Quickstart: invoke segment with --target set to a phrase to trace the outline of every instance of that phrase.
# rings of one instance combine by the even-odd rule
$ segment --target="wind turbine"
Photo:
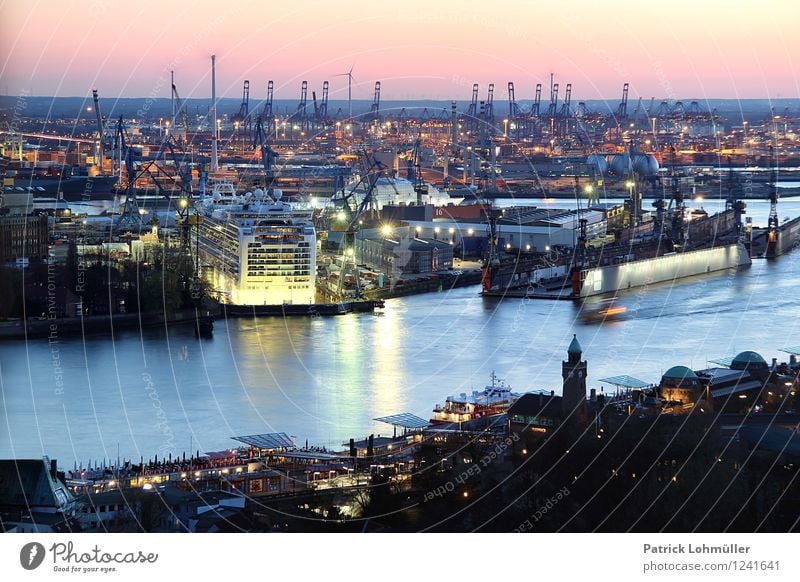
[[[352,71],[354,67],[354,63],[348,72],[340,74],[334,75],[333,76],[348,76],[348,119],[352,121],[352,79],[353,81]]]

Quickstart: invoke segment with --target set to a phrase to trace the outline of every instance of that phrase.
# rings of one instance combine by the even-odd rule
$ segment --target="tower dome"
[[[661,386],[678,387],[692,387],[699,384],[699,377],[690,369],[687,366],[674,366],[669,369],[662,375]]]
[[[753,351],[743,351],[736,356],[732,361],[731,365],[731,369],[740,371],[749,370],[764,370],[768,369],[768,364],[762,356]]]

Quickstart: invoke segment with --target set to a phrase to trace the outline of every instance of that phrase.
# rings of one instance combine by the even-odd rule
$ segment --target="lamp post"
[[[638,204],[636,200],[634,200],[634,194],[635,182],[632,180],[628,180],[624,185],[628,188],[629,196],[629,201],[631,208],[631,212],[633,216],[632,224],[635,225],[638,221]]]
[[[388,223],[381,226],[381,231],[383,235],[384,247],[383,251],[385,254],[381,258],[383,263],[385,264],[387,279],[391,277],[391,263],[390,258],[386,255],[388,254],[385,249],[386,242],[391,235],[393,231],[393,227]]]

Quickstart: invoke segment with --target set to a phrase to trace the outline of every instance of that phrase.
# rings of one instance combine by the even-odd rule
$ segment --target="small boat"
[[[207,312],[206,316],[201,316],[197,318],[196,322],[195,333],[198,338],[209,338],[213,336],[213,317]]]
[[[433,411],[434,415],[431,419],[431,424],[456,423],[461,423],[487,416],[505,413],[522,395],[511,392],[511,387],[507,385],[492,372],[491,377],[491,384],[486,386],[483,391],[474,391],[470,394],[462,393],[458,396],[448,396],[443,405],[436,405]]]
[[[592,307],[584,306],[582,313],[582,319],[587,322],[602,322],[622,319],[628,309],[624,306],[616,304],[614,298],[602,300],[599,305]]]

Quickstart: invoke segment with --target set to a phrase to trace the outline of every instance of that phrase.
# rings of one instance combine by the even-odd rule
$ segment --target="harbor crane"
[[[120,116],[115,126],[113,146],[115,164],[117,164],[121,183],[122,168],[124,167],[126,172],[126,178],[124,191],[125,203],[122,212],[114,225],[120,230],[140,230],[142,226],[141,215],[134,189],[134,184],[136,179],[133,158],[133,152],[129,145],[127,130],[122,116]]]
[[[183,126],[185,133],[184,139],[188,143],[190,127],[188,116],[185,106],[179,95],[175,84],[173,82],[172,87],[172,94],[175,104],[175,110],[173,114],[172,126],[176,128],[176,120]]]
[[[625,82],[623,87],[622,99],[617,109],[616,116],[618,123],[619,123],[627,118],[627,111],[629,88],[629,83]]]
[[[262,110],[261,116],[266,119],[270,119],[270,120],[274,118],[273,107],[273,100],[274,84],[273,80],[269,80],[267,87],[267,93],[265,101]]]
[[[490,83],[488,87],[487,98],[485,106],[485,111],[484,120],[489,123],[492,124],[495,118],[493,105],[494,97],[494,83]]]
[[[535,95],[531,110],[531,116],[538,118],[540,115],[541,100],[542,90],[542,84],[537,82],[535,90]]]
[[[375,84],[373,101],[370,110],[370,114],[375,121],[380,120],[380,105],[381,83],[380,81],[376,81]]]
[[[325,122],[328,118],[328,107],[329,87],[329,83],[327,80],[323,82],[322,97],[320,105],[318,112],[318,116],[321,121]]]
[[[561,135],[568,135],[570,131],[570,118],[572,114],[571,105],[572,83],[567,83],[565,91],[564,100],[559,111],[558,116],[563,124],[561,130]]]
[[[509,120],[513,119],[520,114],[520,110],[515,98],[515,91],[514,84],[511,80],[508,84]]]
[[[472,88],[472,93],[471,100],[465,115],[465,126],[471,129],[477,128],[479,122],[478,119],[478,105],[479,85],[475,83]]]
[[[243,128],[249,132],[252,128],[252,121],[249,110],[249,102],[250,84],[249,80],[245,80],[243,86],[243,95],[239,110],[230,118],[236,128]]]
[[[301,85],[301,94],[300,101],[297,107],[295,115],[300,121],[302,129],[306,129],[307,119],[307,106],[308,86],[308,82],[304,80]]]
[[[100,109],[98,92],[96,88],[92,90],[98,135],[95,144],[95,166],[99,175],[103,175],[104,171],[103,169],[104,149],[104,139],[105,129]]]
[[[378,179],[384,174],[385,166],[373,156],[362,150],[359,154],[359,161],[362,167],[360,178],[348,191],[344,188],[331,198],[337,220],[345,223],[340,241],[339,248],[342,255],[342,262],[338,290],[338,294],[341,298],[343,282],[348,273],[353,275],[356,287],[356,298],[361,297],[361,291],[359,283],[354,250],[355,234],[362,222],[362,217],[366,214],[377,210],[374,196],[374,192]],[[358,190],[363,189],[363,197]]]
[[[407,170],[408,179],[412,182],[414,190],[417,196],[417,204],[421,205],[423,196],[428,195],[429,191],[428,186],[424,181],[421,168],[422,158],[422,153],[421,149],[422,141],[419,137],[414,142],[411,155],[408,161],[408,172]]]
[[[261,160],[265,175],[266,183],[265,185],[267,189],[270,188],[274,180],[273,164],[279,154],[272,149],[268,143],[267,136],[268,135],[263,126],[263,119],[260,115],[256,121],[252,145],[253,149],[260,148]]]

